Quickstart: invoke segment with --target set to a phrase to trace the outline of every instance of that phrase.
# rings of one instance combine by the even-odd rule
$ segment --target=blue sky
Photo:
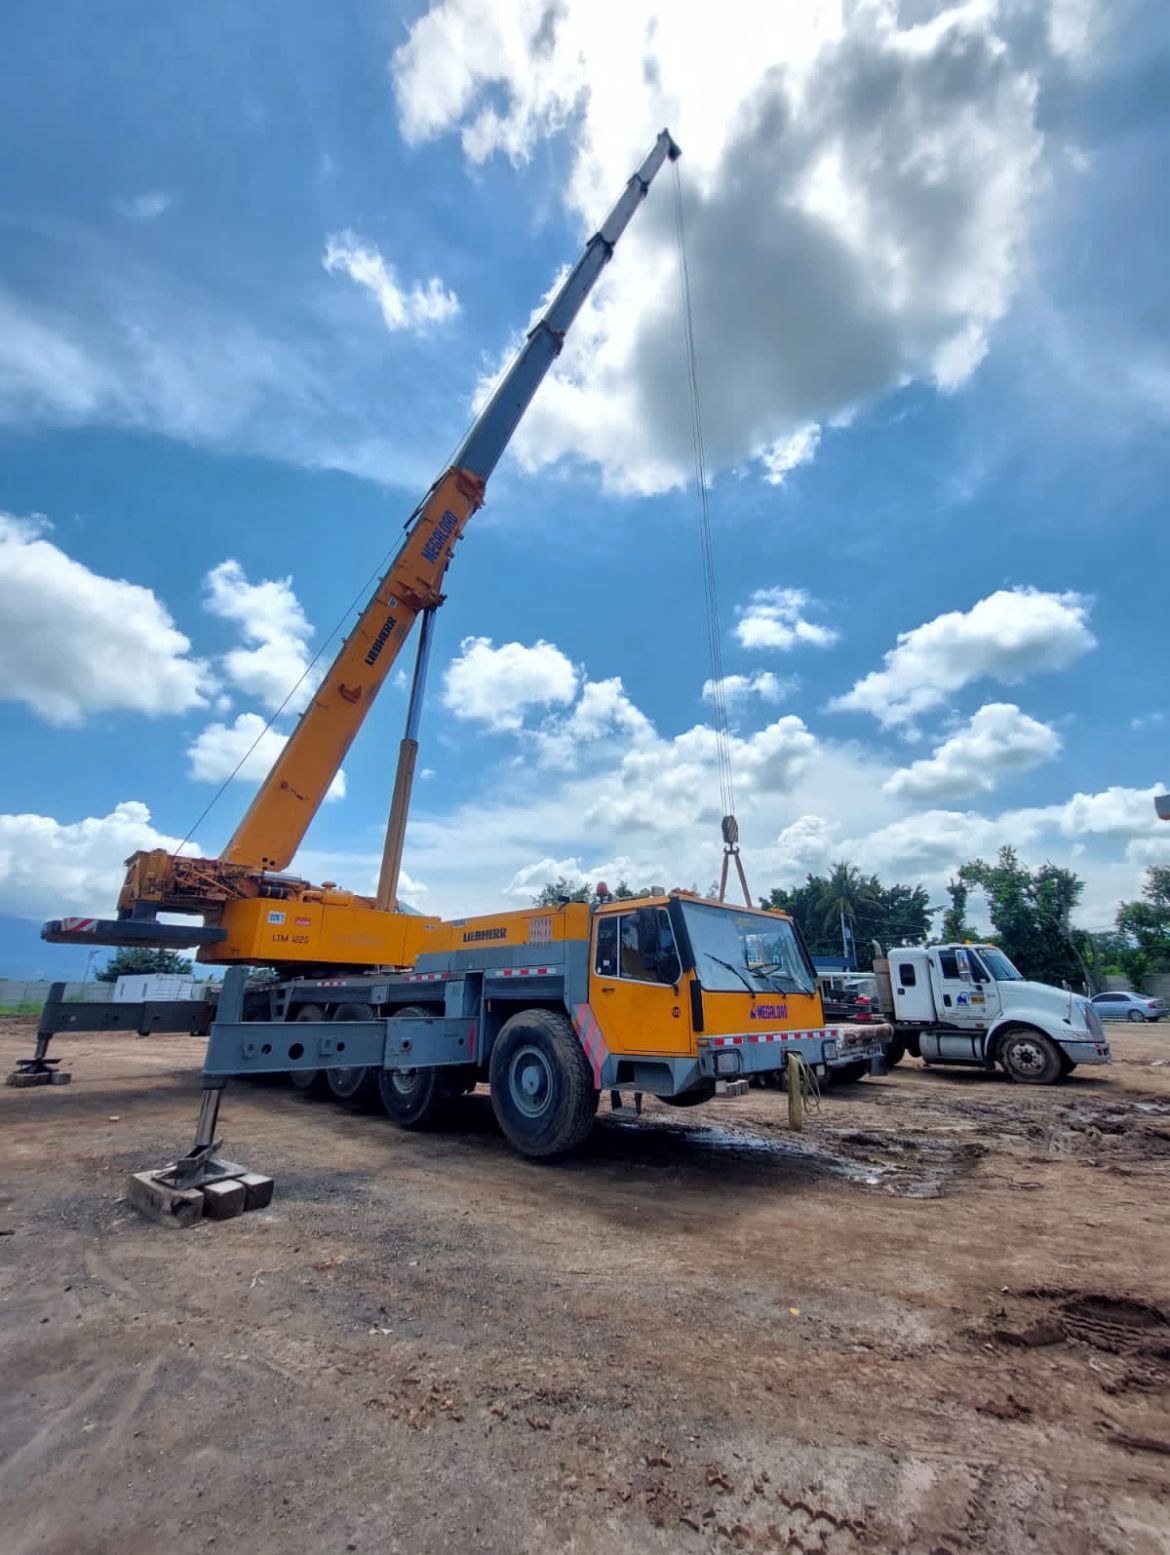
[[[734,0],[717,38],[699,36],[679,7],[445,3],[423,6],[16,5],[9,14],[4,116],[16,154],[0,163],[0,541],[9,595],[0,618],[5,763],[0,778],[0,973],[70,972],[78,954],[40,945],[36,922],[58,911],[109,911],[127,852],[187,836],[218,852],[252,791],[237,780],[203,820],[206,802],[384,557],[561,266],[570,262],[664,122],[680,140],[740,826],[753,887],[789,882],[840,857],[939,892],[957,863],[1008,842],[1086,877],[1083,922],[1104,927],[1147,863],[1170,859],[1149,795],[1167,781],[1163,627],[1170,376],[1165,278],[1170,29],[1162,7],[1065,1],[788,7]],[[682,356],[670,172],[653,189],[458,549],[439,622],[406,867],[418,906],[446,914],[520,903],[551,873],[705,886],[718,872],[718,796]],[[298,859],[306,874],[369,889],[375,872],[406,696],[389,684]]]

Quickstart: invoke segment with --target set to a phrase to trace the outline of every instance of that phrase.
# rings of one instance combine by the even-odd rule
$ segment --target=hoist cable
[[[674,165],[676,224],[687,374],[690,392],[690,413],[695,475],[709,661],[711,673],[711,697],[715,727],[717,768],[724,815],[734,815],[734,795],[729,723],[722,657],[720,619],[701,409],[701,400],[694,332],[680,171],[677,161]]]

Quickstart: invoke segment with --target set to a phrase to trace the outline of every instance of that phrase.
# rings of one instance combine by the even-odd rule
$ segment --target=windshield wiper
[[[751,994],[757,991],[745,975],[743,970],[732,963],[708,952],[702,952],[707,958],[725,967],[738,977]]]
[[[785,969],[783,963],[774,961],[754,963],[750,969],[770,976],[777,977],[791,985],[785,991],[797,993],[805,993],[809,991],[793,974]]]

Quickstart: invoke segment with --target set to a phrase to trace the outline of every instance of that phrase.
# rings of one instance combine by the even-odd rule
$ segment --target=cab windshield
[[[977,953],[995,981],[1012,981],[1023,980],[1022,976],[1003,952],[993,947],[980,946]]]
[[[689,902],[681,904],[693,949],[699,981],[705,990],[814,994],[816,979],[790,922],[750,912]]]

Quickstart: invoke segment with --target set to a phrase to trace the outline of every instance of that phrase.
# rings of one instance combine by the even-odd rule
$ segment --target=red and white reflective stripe
[[[710,1037],[698,1037],[699,1046],[714,1046],[739,1045],[766,1042],[778,1042],[838,1038],[840,1034],[837,1029],[820,1029],[816,1030],[791,1031]]]
[[[556,975],[560,969],[546,966],[539,967],[511,968],[486,969],[486,975],[491,976],[514,977]]]
[[[61,920],[61,927],[63,931],[76,932],[95,932],[98,920],[94,918],[74,917],[68,917]]]
[[[603,1064],[610,1055],[595,1016],[586,1002],[577,1006],[573,1019],[573,1024],[593,1071],[594,1084],[600,1089]]]
[[[409,982],[439,981],[447,979],[450,974],[443,972],[429,972],[425,973],[406,974],[403,980]]]

